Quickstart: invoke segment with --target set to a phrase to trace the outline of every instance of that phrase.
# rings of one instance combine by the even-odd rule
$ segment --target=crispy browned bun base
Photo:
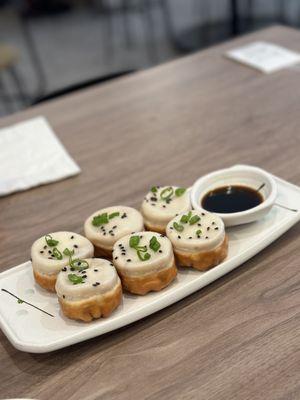
[[[175,263],[169,268],[152,274],[148,274],[143,276],[138,277],[126,276],[122,274],[118,271],[120,277],[122,282],[123,288],[132,293],[135,294],[143,295],[151,291],[160,291],[172,282],[175,278],[177,274],[177,269]]]
[[[228,239],[226,234],[224,240],[219,246],[212,250],[204,252],[194,253],[183,252],[176,249],[174,249],[175,256],[176,258],[177,264],[183,267],[192,267],[198,270],[203,271],[207,270],[217,265],[221,262],[227,257],[228,251]]]
[[[55,292],[55,286],[57,278],[57,275],[55,274],[51,275],[41,274],[38,272],[33,270],[34,277],[36,282],[43,288],[49,291],[54,292]]]
[[[113,310],[117,308],[121,302],[122,296],[122,287],[120,282],[117,287],[111,292],[107,294],[95,296],[90,299],[85,299],[78,301],[68,301],[60,297],[58,298],[63,314],[70,319],[85,321],[83,322],[89,322],[95,319],[102,317],[107,317],[111,314]]]
[[[105,258],[111,260],[112,258],[112,250],[110,250],[96,246],[95,244],[94,246],[94,257],[97,258]]]
[[[166,235],[166,230],[165,228],[161,228],[154,225],[149,224],[145,222],[144,223],[145,228],[147,231],[151,231],[155,232]]]

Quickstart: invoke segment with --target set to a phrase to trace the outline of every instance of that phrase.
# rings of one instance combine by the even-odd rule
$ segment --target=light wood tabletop
[[[123,204],[138,207],[145,193],[154,184],[176,184],[189,187],[200,175],[238,163],[245,163],[258,166],[300,186],[300,71],[294,68],[267,75],[228,60],[223,55],[227,49],[255,40],[266,40],[300,51],[300,32],[282,27],[273,27],[172,62],[32,108],[1,120],[3,126],[38,115],[46,116],[60,139],[83,170],[79,176],[5,197],[0,199],[0,271],[5,270],[29,259],[30,245],[38,237],[55,230],[82,231],[84,219],[95,210],[108,205]],[[200,291],[149,317],[112,333],[48,354],[27,354],[14,349],[4,335],[0,333],[1,398],[18,397],[83,400],[104,399],[196,399],[215,400],[250,399],[295,400],[300,398],[300,250],[299,241],[300,227],[299,223],[279,239],[239,268]]]

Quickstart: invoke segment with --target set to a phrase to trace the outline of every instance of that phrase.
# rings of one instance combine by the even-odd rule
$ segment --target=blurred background
[[[295,27],[300,26],[300,0],[295,0],[0,0],[0,116],[6,115],[43,101],[129,73],[155,65],[202,49],[237,35],[278,23]]]

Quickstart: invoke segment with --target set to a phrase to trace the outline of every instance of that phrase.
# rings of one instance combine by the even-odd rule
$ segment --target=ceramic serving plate
[[[41,353],[48,352],[65,347],[114,330],[145,317],[174,303],[214,281],[239,266],[271,243],[300,220],[300,213],[274,206],[268,215],[259,221],[227,229],[229,240],[229,253],[227,259],[217,267],[203,273],[190,269],[179,270],[177,279],[168,287],[161,292],[138,296],[124,294],[123,303],[109,318],[87,323],[78,322],[67,319],[61,313],[56,296],[41,289],[34,283],[30,261],[10,269],[0,274],[0,289],[6,289],[23,299],[43,309],[53,315],[52,317],[23,303],[19,303],[15,298],[0,290],[0,327],[14,347],[20,350],[35,353]],[[278,186],[278,194],[276,202],[291,208],[297,208],[300,203],[300,188],[278,178],[274,177]]]

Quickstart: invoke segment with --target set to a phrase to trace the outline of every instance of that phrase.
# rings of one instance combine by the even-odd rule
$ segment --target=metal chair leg
[[[176,39],[172,20],[171,16],[170,7],[168,0],[159,0],[159,5],[161,9],[164,22],[164,26],[167,37],[170,43],[175,47]]]
[[[35,70],[38,81],[38,86],[35,95],[39,96],[43,95],[46,91],[47,85],[47,81],[44,69],[36,47],[35,42],[31,33],[28,22],[25,16],[20,13],[19,15],[19,19],[23,35],[26,42],[28,51],[31,59],[32,64]]]
[[[145,0],[144,2],[143,9],[143,15],[145,23],[145,29],[147,44],[147,49],[150,60],[154,62],[157,61],[157,50],[155,44],[155,28],[154,30],[155,22],[151,10],[151,6],[149,0]]]
[[[30,103],[30,99],[28,95],[25,92],[23,88],[23,84],[21,79],[15,67],[13,66],[12,66],[7,70],[11,77],[18,91],[19,98],[20,98],[24,105],[26,105]]]
[[[8,113],[12,113],[14,110],[12,106],[12,99],[10,95],[6,89],[0,76],[0,94],[3,94],[2,99],[3,97],[3,102],[5,111]]]

